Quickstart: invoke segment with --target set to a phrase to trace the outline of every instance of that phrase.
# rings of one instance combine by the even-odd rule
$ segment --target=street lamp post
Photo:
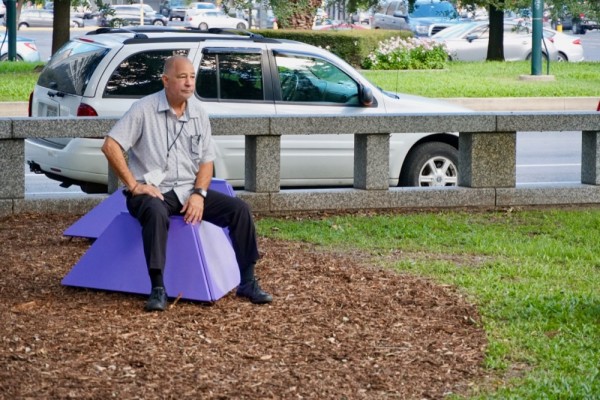
[[[5,4],[6,8],[6,29],[8,40],[8,61],[16,61],[16,38],[17,34],[16,19],[16,0],[3,0]]]
[[[541,47],[543,32],[543,0],[533,0],[532,3],[532,62],[531,71],[532,75],[541,75],[542,69],[542,54]]]

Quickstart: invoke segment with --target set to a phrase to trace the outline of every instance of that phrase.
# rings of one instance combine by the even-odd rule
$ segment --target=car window
[[[188,56],[188,49],[147,51],[134,54],[121,62],[111,75],[104,92],[103,97],[128,97],[139,98],[157,92],[163,88],[161,77],[162,77],[164,63],[167,58],[176,55]]]
[[[418,3],[414,5],[413,12],[409,15],[414,18],[437,17],[456,18],[458,16],[454,8],[451,3],[445,2],[438,3]]]
[[[260,53],[237,53],[213,51],[205,48],[197,75],[196,90],[199,96],[206,99],[237,100],[264,100],[263,77]]]
[[[280,53],[275,56],[280,83],[281,97],[283,101],[298,102],[311,102],[342,103],[346,105],[359,105],[358,97],[359,89],[356,82],[336,66],[325,60],[315,57]]]
[[[82,96],[85,91],[90,78],[96,69],[97,66],[110,50],[109,48],[98,46],[90,43],[76,42],[69,42],[59,49],[42,71],[38,80],[38,85],[62,92],[75,95]]]
[[[398,3],[396,2],[391,2],[388,6],[387,10],[386,11],[386,15],[388,15],[392,16],[396,10]]]

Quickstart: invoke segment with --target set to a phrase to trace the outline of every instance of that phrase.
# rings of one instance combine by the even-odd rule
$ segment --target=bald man
[[[102,149],[111,167],[124,184],[128,210],[141,224],[144,252],[151,283],[150,295],[145,307],[146,311],[165,311],[168,299],[163,280],[166,258],[167,237],[170,215],[182,215],[186,223],[195,224],[204,220],[219,226],[228,228],[240,271],[241,282],[235,294],[257,304],[269,303],[273,298],[261,289],[254,273],[256,263],[259,257],[254,223],[248,205],[240,199],[208,189],[213,175],[213,162],[216,156],[209,119],[200,102],[194,95],[196,74],[192,64],[188,58],[183,56],[173,56],[166,60],[162,77],[164,89],[137,101],[130,109],[113,127],[105,139]],[[129,152],[129,162],[124,158],[123,151]]]

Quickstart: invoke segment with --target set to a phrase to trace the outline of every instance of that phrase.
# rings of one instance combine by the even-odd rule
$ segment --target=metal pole
[[[532,75],[542,75],[542,56],[541,45],[543,34],[543,0],[533,0],[532,3],[532,61],[531,71]]]
[[[17,54],[16,53],[16,39],[17,35],[16,14],[16,0],[6,0],[4,1],[6,8],[6,30],[8,38],[8,61],[16,61]]]

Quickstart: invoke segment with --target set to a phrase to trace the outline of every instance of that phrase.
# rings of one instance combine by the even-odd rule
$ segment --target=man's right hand
[[[135,196],[145,194],[150,196],[159,198],[164,201],[164,198],[162,194],[158,188],[152,185],[145,184],[141,183],[137,183],[139,184],[136,184],[131,192],[133,196]]]

